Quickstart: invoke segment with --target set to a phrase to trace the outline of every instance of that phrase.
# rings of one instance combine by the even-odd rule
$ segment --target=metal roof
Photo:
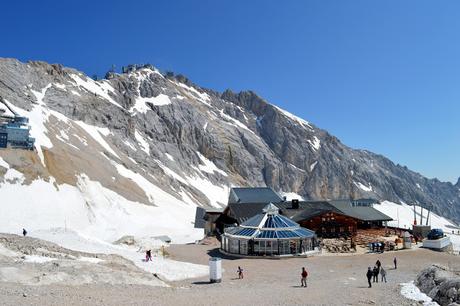
[[[363,221],[391,221],[391,218],[372,207],[362,206],[357,206],[353,207],[350,200],[341,200],[339,201],[300,201],[298,209],[293,209],[291,201],[275,203],[273,204],[279,208],[282,214],[295,222],[299,222],[322,214],[326,212],[332,212],[348,216]],[[266,204],[267,203],[234,203],[228,205],[231,217],[232,217],[236,220],[238,224],[241,224],[250,218],[261,213]]]
[[[283,201],[283,198],[279,195],[272,189],[268,187],[257,187],[253,188],[243,187],[238,187],[236,188],[231,188],[229,196],[228,204],[235,203],[263,203],[267,204],[271,202],[275,203]]]
[[[197,205],[196,210],[195,217],[194,228],[205,228],[205,223],[204,216],[206,212],[205,208],[199,207]]]
[[[343,214],[350,216],[363,221],[392,221],[393,219],[374,208],[369,206],[370,207],[364,206],[357,206],[353,207],[351,204],[351,201],[345,200],[338,200],[336,201],[329,201],[329,203],[339,210],[343,212]]]
[[[275,204],[270,203],[263,208],[264,213],[260,213],[250,218],[239,226],[225,229],[225,234],[234,236],[243,237],[248,239],[252,238],[259,239],[278,239],[301,238],[309,238],[314,237],[315,233],[313,231],[303,228],[301,228],[299,224],[291,220],[285,216],[279,214],[279,208],[274,205]]]
[[[312,218],[316,216],[321,215],[327,212],[332,212],[340,214],[343,214],[343,212],[339,210],[328,202],[324,201],[303,201],[299,203],[299,209],[292,209],[292,203],[290,202],[279,203],[278,205],[282,211],[282,214],[288,217],[293,221],[298,222]]]

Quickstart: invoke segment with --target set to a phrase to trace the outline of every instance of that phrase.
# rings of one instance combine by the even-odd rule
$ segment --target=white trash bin
[[[209,261],[210,281],[212,283],[220,283],[222,278],[222,271],[221,262],[221,258],[217,257],[211,257]]]
[[[411,237],[410,233],[406,231],[406,232],[403,233],[403,245],[404,249],[410,249],[411,247],[411,242],[412,244]]]

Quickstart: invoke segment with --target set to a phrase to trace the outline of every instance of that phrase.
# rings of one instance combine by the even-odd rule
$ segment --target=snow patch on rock
[[[274,105],[273,106],[285,116],[290,119],[301,125],[302,126],[310,128],[308,129],[313,129],[309,122],[297,116],[296,116],[289,112],[278,107]]]
[[[418,302],[425,306],[439,306],[439,304],[435,302],[433,302],[431,298],[425,294],[421,292],[419,288],[415,285],[413,281],[406,283],[402,283],[400,284],[401,288],[401,294],[405,297],[411,300],[417,301]]]
[[[203,164],[198,165],[198,169],[201,171],[206,172],[211,174],[215,174],[213,173],[216,172],[226,177],[228,176],[227,173],[220,169],[211,161],[205,157],[199,152],[197,150],[197,154],[202,163]]]
[[[362,190],[368,192],[372,192],[373,190],[373,188],[371,184],[369,182],[369,186],[367,186],[361,183],[362,182],[357,182],[355,181],[353,182],[355,186],[356,186]]]
[[[76,85],[83,88],[92,94],[98,95],[99,96],[116,106],[120,108],[124,108],[120,104],[115,101],[108,93],[109,91],[114,93],[115,91],[111,85],[106,81],[102,81],[98,82],[91,79],[85,76],[85,80],[81,76],[74,74],[69,75],[74,81]]]
[[[321,142],[317,136],[313,136],[313,140],[307,140],[307,141],[312,147],[315,151],[318,151],[319,150],[321,146]]]
[[[120,159],[119,155],[116,153],[104,139],[102,136],[108,137],[111,133],[109,129],[107,128],[95,127],[97,126],[90,125],[82,121],[76,121],[77,124],[82,128],[97,142],[106,150],[110,153],[116,157]]]
[[[150,155],[150,147],[148,143],[147,142],[138,131],[139,130],[135,130],[135,137],[139,144],[142,150],[149,155]]]

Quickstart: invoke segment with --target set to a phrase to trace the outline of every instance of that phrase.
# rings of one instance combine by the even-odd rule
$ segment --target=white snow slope
[[[389,226],[411,229],[414,219],[414,212],[413,207],[415,206],[405,204],[397,204],[389,201],[385,201],[380,204],[374,205],[374,208],[391,217],[394,221],[387,222]],[[453,222],[436,214],[431,211],[428,223],[433,228],[441,228],[449,236],[453,245],[455,251],[460,251],[460,235],[457,234],[457,230],[454,230],[455,234],[452,234],[452,227],[457,227]],[[417,225],[420,223],[420,216],[421,208],[420,206],[416,206]],[[425,208],[423,211],[423,224],[426,224],[426,219],[428,212]]]

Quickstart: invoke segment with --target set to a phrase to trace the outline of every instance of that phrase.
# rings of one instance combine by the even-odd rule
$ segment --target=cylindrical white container
[[[212,283],[216,283],[221,282],[222,276],[221,258],[217,257],[211,257],[209,261],[210,281]]]
[[[410,249],[411,247],[411,235],[407,231],[403,233],[403,245],[405,249]]]

